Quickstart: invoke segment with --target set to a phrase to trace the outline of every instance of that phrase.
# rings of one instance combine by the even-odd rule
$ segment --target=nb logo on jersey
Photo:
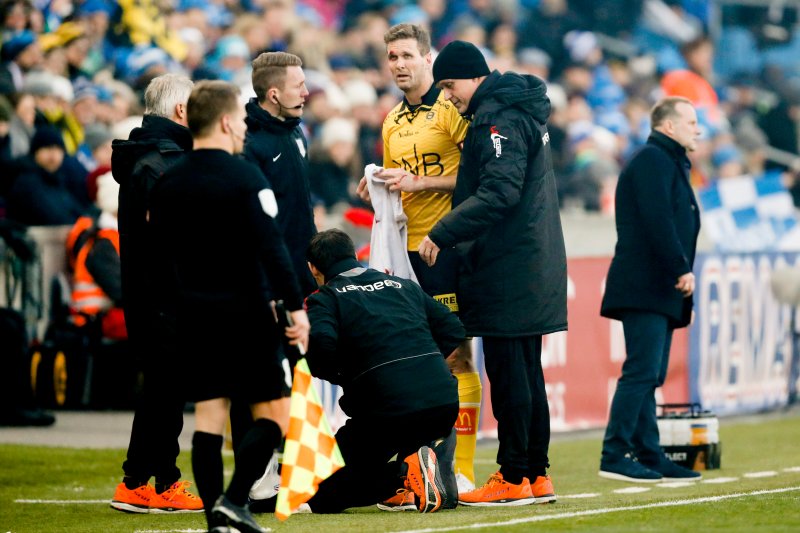
[[[548,143],[550,139],[549,134],[549,132],[546,132],[543,136],[542,138],[543,146],[546,146]]]
[[[490,126],[490,137],[492,141],[493,145],[495,149],[496,158],[500,157],[502,153],[501,139],[507,139],[507,137],[500,135],[499,131],[498,131],[496,126]]]
[[[336,287],[336,292],[345,293],[349,291],[355,291],[374,292],[388,287],[391,288],[400,288],[402,287],[401,283],[391,280],[381,281],[367,285],[349,285],[341,287]]]

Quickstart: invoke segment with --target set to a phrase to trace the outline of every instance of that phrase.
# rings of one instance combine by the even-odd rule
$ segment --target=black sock
[[[517,485],[521,483],[524,476],[524,472],[513,469],[507,469],[501,466],[500,471],[503,477],[503,480],[509,483]]]
[[[156,493],[160,494],[170,488],[174,483],[178,481],[178,479],[168,482],[163,482],[158,480],[157,477],[155,484],[155,489]]]
[[[546,473],[546,469],[544,468],[540,468],[542,469],[534,469],[530,471],[528,476],[531,484],[535,482],[536,478],[541,476],[543,477],[547,475]]]
[[[203,502],[207,519],[210,525],[211,511],[218,497],[222,494],[224,485],[223,474],[222,446],[223,436],[198,431],[194,432],[192,443],[192,453],[191,460],[195,481],[199,495]]]
[[[147,484],[148,480],[143,481],[127,475],[123,477],[123,482],[127,489],[132,490],[144,485]]]
[[[235,470],[225,495],[234,505],[243,506],[247,503],[249,492],[254,482],[262,476],[275,448],[280,445],[282,437],[281,429],[274,421],[260,417],[244,436],[238,450],[234,453],[235,461]]]

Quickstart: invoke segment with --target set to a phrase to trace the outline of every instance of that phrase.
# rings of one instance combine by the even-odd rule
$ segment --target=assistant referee
[[[246,506],[249,489],[265,469],[272,450],[278,447],[288,424],[290,376],[285,372],[279,349],[280,333],[271,306],[271,296],[283,298],[295,324],[285,332],[293,344],[307,344],[309,323],[303,307],[299,286],[288,252],[274,220],[278,210],[274,195],[260,169],[232,155],[241,152],[246,128],[238,88],[224,81],[198,82],[188,101],[188,125],[194,140],[194,150],[164,174],[155,189],[149,217],[159,254],[165,260],[160,290],[175,292],[177,331],[187,366],[190,399],[196,402],[196,426],[192,446],[192,464],[197,487],[203,499],[210,531],[227,531],[228,524],[243,532],[265,532],[254,520]],[[234,474],[223,496],[222,438],[231,397],[249,404],[255,421],[236,451]]]

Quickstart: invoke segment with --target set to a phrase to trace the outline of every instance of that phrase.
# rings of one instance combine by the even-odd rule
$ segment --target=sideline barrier
[[[679,403],[696,402],[722,416],[780,408],[787,405],[800,373],[800,352],[793,342],[793,321],[797,315],[792,307],[777,303],[770,290],[770,274],[777,266],[800,265],[800,253],[768,253],[732,254],[700,253],[695,263],[697,286],[695,297],[695,323],[688,328],[677,330],[673,338],[668,377],[664,386],[656,391],[657,403]],[[610,258],[574,258],[568,260],[569,283],[568,294],[569,331],[546,336],[543,345],[543,363],[551,417],[551,429],[556,432],[605,427],[611,400],[625,355],[624,338],[621,323],[600,317],[599,311]],[[496,423],[491,410],[490,387],[484,373],[480,340],[476,339],[474,345],[477,365],[481,369],[483,393],[479,434],[482,438],[496,436]],[[318,382],[324,404],[335,427],[345,420],[336,402],[341,393],[337,386]]]
[[[800,350],[797,343],[800,320],[798,309],[776,302],[770,288],[770,276],[775,269],[786,266],[800,267],[800,252],[765,252],[737,254],[699,253],[695,263],[697,286],[695,297],[696,322],[689,328],[678,330],[674,335],[667,383],[657,393],[657,403],[677,403],[696,402],[720,415],[758,412],[785,406],[796,396],[800,380]],[[606,424],[608,411],[625,353],[621,323],[598,316],[610,257],[571,257],[568,261],[568,295],[569,331],[546,336],[543,345],[543,361],[553,432],[602,427]],[[31,228],[31,235],[41,248],[43,312],[37,328],[42,336],[47,320],[51,277],[65,268],[64,239],[69,227]],[[497,428],[491,409],[490,388],[483,372],[480,340],[475,340],[476,362],[482,373],[483,394],[479,435],[492,436]],[[339,427],[346,418],[338,407],[339,387],[317,380],[318,390],[333,427]],[[0,296],[6,285],[0,270]],[[582,229],[587,225],[582,220],[572,225]]]
[[[699,403],[721,415],[756,412],[788,406],[791,390],[796,392],[800,354],[794,341],[796,309],[776,301],[770,287],[770,275],[775,269],[788,266],[800,266],[800,253],[765,252],[741,254],[702,254],[695,263],[697,285],[695,300],[697,317],[690,333],[690,379],[691,401]]]
[[[610,258],[578,258],[568,260],[569,281],[568,294],[569,331],[545,336],[543,344],[543,363],[551,417],[551,427],[554,432],[600,427],[605,425],[612,396],[625,354],[621,323],[599,317],[599,310]],[[658,391],[658,403],[686,403],[689,398],[687,352],[688,341],[685,329],[676,333],[673,343],[668,379],[663,389]],[[483,356],[480,339],[475,339],[473,345],[477,366],[480,370],[483,388],[481,413],[479,427],[479,437],[492,437],[496,435],[496,423],[491,409],[490,386],[483,370]],[[317,385],[332,426],[338,427],[346,419],[336,403],[341,393],[338,387],[318,380]]]

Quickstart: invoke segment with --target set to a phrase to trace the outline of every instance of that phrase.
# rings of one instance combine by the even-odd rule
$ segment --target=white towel
[[[382,272],[418,282],[407,254],[407,217],[403,211],[400,191],[389,191],[384,180],[375,177],[374,173],[382,169],[378,165],[371,164],[365,167],[368,188],[375,215],[371,234],[369,267]]]

